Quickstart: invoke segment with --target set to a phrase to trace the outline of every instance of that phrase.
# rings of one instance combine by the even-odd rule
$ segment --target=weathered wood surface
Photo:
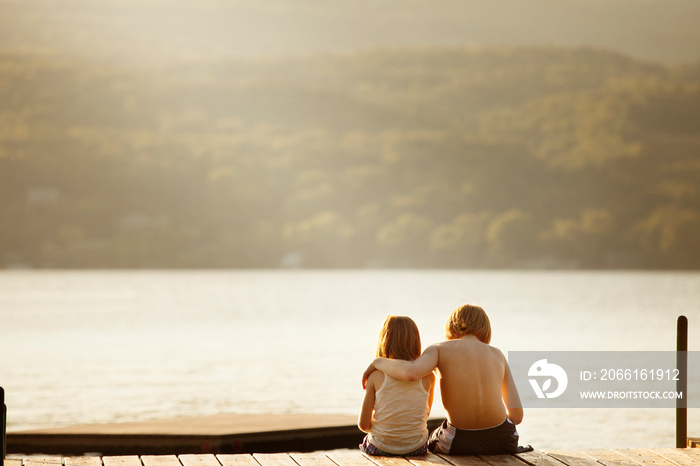
[[[84,457],[39,457],[9,458],[5,459],[5,466],[602,466],[639,466],[643,465],[666,466],[700,466],[700,449],[653,448],[655,449],[610,449],[534,451],[515,455],[456,456],[439,455],[430,453],[419,457],[377,457],[365,455],[358,450],[337,450],[302,453],[264,453],[242,454],[201,454]]]

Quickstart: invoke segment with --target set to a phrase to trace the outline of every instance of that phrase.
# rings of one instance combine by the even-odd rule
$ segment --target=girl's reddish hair
[[[387,317],[380,331],[378,346],[376,355],[379,357],[412,361],[419,357],[421,353],[421,344],[419,331],[416,324],[411,318],[404,316],[396,316],[392,315]]]

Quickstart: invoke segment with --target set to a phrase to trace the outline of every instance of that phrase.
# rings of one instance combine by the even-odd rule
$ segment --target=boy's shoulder
[[[454,340],[446,340],[436,343],[432,346],[436,348],[439,352],[446,351],[455,351],[457,352],[465,350],[464,345],[460,344],[459,338]],[[479,346],[496,357],[505,358],[505,357],[501,350],[498,348],[489,344],[481,342],[477,342]]]

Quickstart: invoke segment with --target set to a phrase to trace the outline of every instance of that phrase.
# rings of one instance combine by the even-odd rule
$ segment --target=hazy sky
[[[0,0],[0,51],[13,53],[56,54],[112,60],[146,60],[294,54],[349,50],[375,47],[501,44],[552,44],[602,47],[620,51],[645,60],[674,62],[700,59],[700,28],[696,28],[700,13],[700,1],[689,0],[491,0],[487,2],[466,0],[425,1],[413,0],[34,0]]]

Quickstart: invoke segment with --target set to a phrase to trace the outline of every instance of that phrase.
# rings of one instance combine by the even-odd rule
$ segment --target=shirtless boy
[[[363,375],[363,388],[368,377],[373,371],[378,370],[402,380],[419,380],[437,368],[439,372],[442,401],[449,418],[432,433],[429,443],[431,451],[447,454],[492,454],[517,452],[518,436],[515,426],[523,420],[523,410],[515,384],[509,383],[510,375],[506,359],[500,350],[489,345],[491,337],[491,329],[488,317],[482,308],[474,305],[464,305],[454,311],[446,323],[446,340],[428,347],[419,358],[412,361],[376,358]]]

